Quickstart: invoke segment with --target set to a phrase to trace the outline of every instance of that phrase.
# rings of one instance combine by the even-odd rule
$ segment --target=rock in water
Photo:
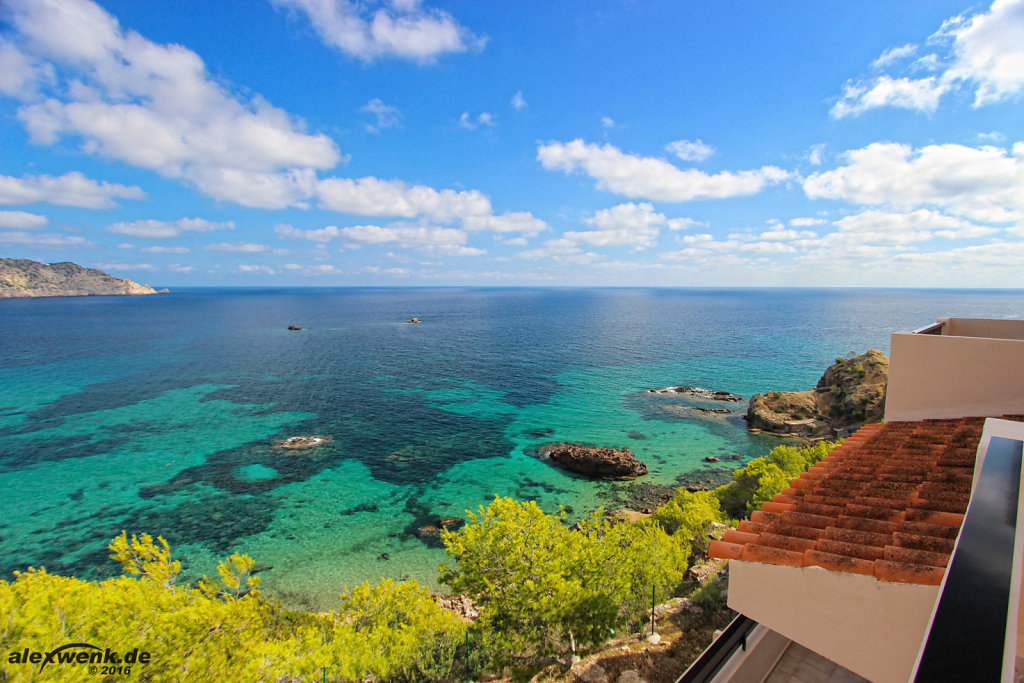
[[[621,449],[588,447],[577,444],[559,444],[547,452],[550,459],[564,469],[595,478],[624,480],[633,479],[648,472],[647,466],[638,460],[628,448]]]
[[[294,436],[281,441],[276,441],[271,444],[276,448],[294,450],[300,450],[312,448],[328,442],[332,440],[331,436],[314,435],[310,436]]]
[[[865,353],[848,359],[840,358],[824,372],[815,389],[795,392],[771,392],[755,395],[751,398],[747,414],[748,428],[782,434],[790,434],[815,438],[842,436],[868,422],[882,421],[889,363],[888,358],[879,350],[870,350]]]
[[[70,262],[47,264],[21,259],[0,259],[0,298],[115,295],[137,295],[158,293],[153,288],[127,280],[116,278],[98,269],[88,269]]]

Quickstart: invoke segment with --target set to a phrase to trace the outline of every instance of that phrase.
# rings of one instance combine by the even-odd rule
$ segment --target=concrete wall
[[[905,331],[892,334],[889,378],[886,397],[885,421],[916,420],[930,418],[953,418],[967,416],[1000,416],[1006,414],[1024,414],[1024,341],[1024,336],[1007,339],[973,336],[951,336],[945,328],[942,335],[916,335]],[[952,330],[960,326],[961,331],[989,334],[997,332],[1024,335],[1024,321],[950,319],[947,327]]]
[[[913,672],[921,643],[926,635],[939,587],[877,581],[874,577],[849,573],[828,571],[817,567],[789,567],[731,560],[730,567],[729,607],[859,675],[880,683],[905,683]]]
[[[938,321],[945,323],[942,331],[942,335],[1005,339],[1024,340],[1024,321],[1020,320],[985,319],[963,318],[943,318]]]

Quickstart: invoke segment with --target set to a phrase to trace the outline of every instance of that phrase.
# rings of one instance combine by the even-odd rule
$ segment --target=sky
[[[795,286],[1024,287],[1024,1],[876,0],[825,2],[583,0],[534,2],[437,0],[3,0],[0,4],[0,257],[74,262],[155,286]]]

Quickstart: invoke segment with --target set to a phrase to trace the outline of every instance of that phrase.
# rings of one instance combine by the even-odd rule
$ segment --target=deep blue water
[[[292,604],[329,608],[343,585],[407,574],[431,584],[443,553],[437,541],[414,533],[440,516],[459,516],[499,495],[535,500],[548,509],[570,504],[576,513],[621,502],[624,485],[586,481],[554,469],[535,455],[539,444],[567,439],[630,448],[650,466],[652,483],[671,485],[682,475],[710,469],[703,457],[725,453],[760,456],[776,442],[748,434],[738,414],[716,419],[683,418],[662,408],[671,399],[642,393],[645,388],[678,384],[699,385],[741,394],[811,387],[836,356],[878,348],[888,353],[890,333],[931,323],[938,316],[1024,318],[1024,293],[1019,291],[726,289],[181,289],[162,296],[0,300],[0,573],[33,565],[93,579],[113,572],[104,544],[123,529],[165,535],[185,562],[187,579],[213,570],[217,559],[238,550],[273,568],[262,572],[265,587]],[[272,441],[307,434],[330,434],[332,442],[309,451],[280,451]]]

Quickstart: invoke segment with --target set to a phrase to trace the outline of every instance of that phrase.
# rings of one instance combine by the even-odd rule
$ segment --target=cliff
[[[812,437],[840,436],[870,422],[879,422],[883,419],[885,395],[889,364],[888,358],[879,350],[870,350],[863,354],[848,359],[840,358],[826,370],[814,389],[794,392],[772,392],[754,395],[750,401],[747,414],[748,427],[753,430]]]
[[[130,280],[118,279],[98,269],[88,269],[70,262],[43,264],[34,261],[21,259],[0,259],[0,298],[75,296],[110,295],[137,295],[158,293],[152,287],[141,285]]]

